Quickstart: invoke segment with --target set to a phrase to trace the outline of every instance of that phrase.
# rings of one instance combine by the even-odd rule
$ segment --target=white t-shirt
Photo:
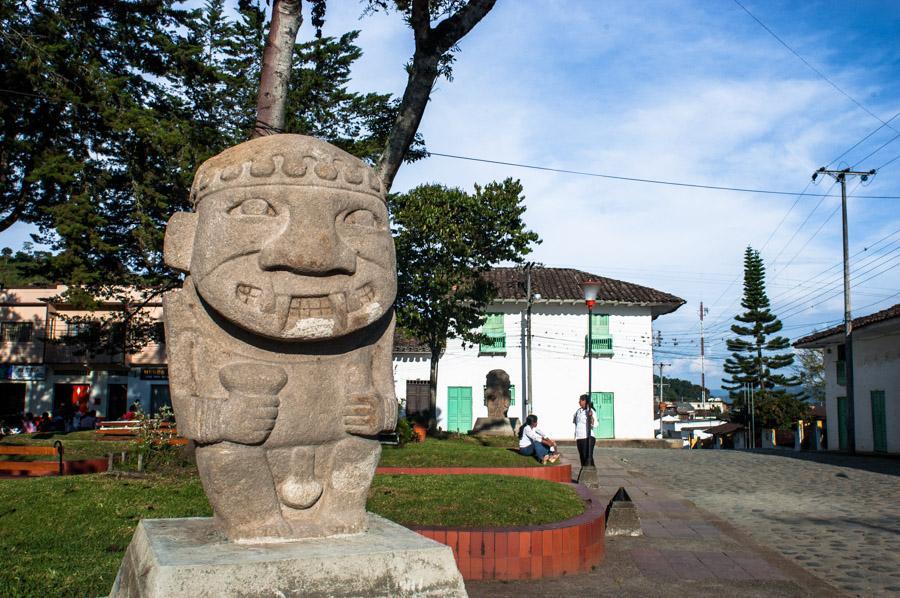
[[[583,439],[587,438],[586,421],[586,417],[587,409],[578,408],[573,418],[573,422],[575,425],[575,439]],[[597,422],[596,410],[591,409],[592,419],[595,426]]]
[[[534,429],[526,424],[519,442],[519,448],[531,446],[533,442],[541,443],[543,439],[543,436],[540,430]]]

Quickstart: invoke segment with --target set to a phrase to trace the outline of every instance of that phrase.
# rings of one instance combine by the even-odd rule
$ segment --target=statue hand
[[[376,434],[384,429],[386,422],[381,421],[381,399],[373,394],[352,395],[342,414],[345,428],[348,433],[360,435],[372,435]]]

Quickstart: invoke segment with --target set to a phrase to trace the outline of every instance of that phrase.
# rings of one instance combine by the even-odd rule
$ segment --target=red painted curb
[[[535,467],[378,467],[375,473],[393,475],[470,475],[487,474],[526,477],[551,481],[569,483],[572,479],[571,464],[558,465]]]

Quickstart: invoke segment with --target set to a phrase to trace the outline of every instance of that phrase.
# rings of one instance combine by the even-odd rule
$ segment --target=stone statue
[[[510,386],[510,381],[509,376],[503,369],[496,369],[488,372],[486,379],[486,384],[484,395],[489,418],[506,418],[511,401]]]
[[[393,428],[397,416],[391,363],[396,287],[395,256],[382,184],[374,171],[358,159],[325,142],[304,136],[283,134],[258,138],[228,149],[205,162],[196,173],[190,196],[195,211],[175,214],[168,223],[165,240],[165,263],[188,274],[181,288],[163,298],[172,399],[180,433],[196,442],[196,460],[205,491],[213,507],[216,524],[231,540],[249,542],[281,541],[362,532],[366,525],[365,500],[381,451],[375,435]]]

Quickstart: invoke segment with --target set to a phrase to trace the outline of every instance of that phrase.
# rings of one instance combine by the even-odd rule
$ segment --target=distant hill
[[[690,381],[677,378],[664,377],[663,383],[664,383],[663,397],[666,402],[689,401],[699,401],[701,397],[701,386]],[[654,394],[658,394],[659,377],[654,374]],[[714,395],[707,387],[706,394],[709,398]]]

